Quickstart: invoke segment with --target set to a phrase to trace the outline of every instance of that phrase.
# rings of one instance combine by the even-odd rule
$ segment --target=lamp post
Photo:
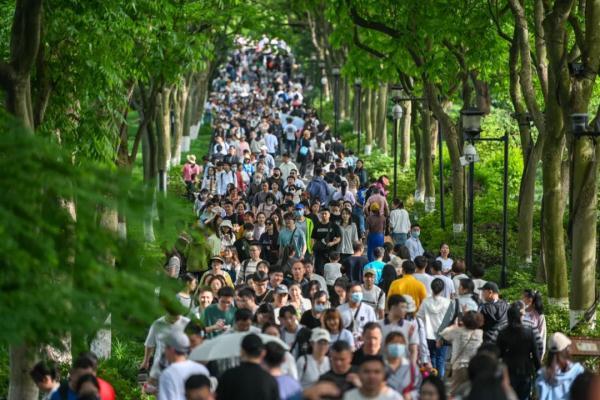
[[[338,128],[339,118],[339,84],[340,70],[337,66],[332,69],[332,75],[334,79],[334,137],[339,138]]]
[[[361,126],[361,91],[362,87],[361,84],[362,82],[360,78],[355,78],[355,99],[356,103],[355,110],[356,113],[355,124],[357,131],[357,158],[360,154],[361,136],[362,131]]]

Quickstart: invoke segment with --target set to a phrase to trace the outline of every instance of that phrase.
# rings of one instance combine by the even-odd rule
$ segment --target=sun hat
[[[187,159],[190,163],[195,164],[196,162],[196,156],[192,154],[186,156]]]
[[[560,352],[564,350],[571,345],[572,342],[567,336],[560,332],[556,332],[550,336],[548,343],[548,350],[555,352]]]

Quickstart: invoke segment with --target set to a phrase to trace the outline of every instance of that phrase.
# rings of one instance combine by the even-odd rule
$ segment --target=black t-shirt
[[[350,256],[341,263],[344,269],[346,274],[351,281],[355,281],[359,282],[362,281],[363,273],[363,269],[365,265],[369,262],[367,258],[363,256]]]
[[[316,242],[320,242],[322,239],[326,239],[327,242],[331,242],[336,238],[341,238],[341,233],[340,229],[338,225],[332,221],[329,221],[326,225],[320,222],[316,223],[313,230],[311,238],[315,240]]]
[[[321,324],[320,319],[314,317],[311,311],[312,310],[306,310],[302,315],[300,320],[300,324],[305,326],[310,329],[313,329],[321,326]]]
[[[363,348],[361,348],[354,352],[352,361],[352,365],[357,367],[361,365],[363,361],[366,356],[364,353]]]
[[[319,381],[326,381],[334,383],[337,387],[341,389],[342,395],[338,398],[342,399],[344,393],[355,388],[353,384],[347,381],[347,375],[351,373],[357,373],[358,369],[353,365],[346,373],[342,374],[337,374],[332,370],[331,370],[320,376]]]
[[[259,305],[263,303],[271,303],[273,300],[273,290],[269,289],[268,288],[266,292],[261,295],[256,295],[255,297],[255,301],[257,305]]]
[[[258,364],[244,362],[239,366],[225,371],[219,380],[219,384],[217,388],[217,399],[239,400],[252,399],[279,400],[279,388],[276,380]]]

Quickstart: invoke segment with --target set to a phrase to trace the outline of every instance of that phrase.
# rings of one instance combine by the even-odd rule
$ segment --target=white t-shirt
[[[369,305],[375,309],[373,310],[385,310],[385,302],[386,296],[382,289],[375,285],[369,290],[366,289],[364,285],[361,285],[363,293],[363,302]]]
[[[432,276],[425,273],[415,273],[414,272],[413,277],[420,281],[422,283],[423,283],[426,289],[427,296],[431,296],[432,295],[431,286],[431,282],[433,281],[433,277]]]
[[[358,309],[354,309],[350,308],[349,303],[345,303],[337,307],[337,309],[341,315],[344,328],[350,330],[355,339],[360,337],[362,334],[364,326],[369,322],[374,322],[377,318],[374,309],[367,304],[360,304]],[[352,329],[349,328],[352,324]]]
[[[342,276],[341,269],[342,265],[339,263],[326,263],[324,266],[324,275],[327,285],[333,286],[335,282],[335,280]]]
[[[204,365],[188,360],[172,364],[162,372],[159,382],[159,391],[157,400],[185,400],[185,382],[190,376],[199,374],[209,377],[209,372]]]
[[[181,316],[176,322],[172,324],[167,321],[165,316],[163,316],[153,322],[150,328],[146,339],[144,345],[155,349],[154,356],[154,360],[150,372],[150,377],[157,379],[160,374],[159,362],[162,356],[164,348],[164,338],[170,333],[172,329],[178,329],[183,331],[186,325],[189,323],[190,319],[186,317]]]
[[[361,394],[358,388],[353,389],[345,393],[343,399],[346,400],[403,400],[403,396],[389,387],[385,387],[377,396],[373,397],[367,397]]]
[[[443,296],[447,298],[451,298],[454,293],[456,293],[456,291],[452,279],[445,275],[432,275],[432,280],[437,278],[441,279],[444,283],[444,289],[442,293]]]
[[[410,321],[408,320],[403,320],[401,324],[397,323],[391,323],[387,319],[377,321],[382,329],[382,336],[384,340],[390,332],[398,332],[402,333],[405,339],[409,345],[419,345],[418,326],[415,320]]]
[[[453,264],[453,260],[451,258],[447,258],[445,261],[442,257],[438,257],[437,256],[436,261],[440,261],[442,264],[442,272],[445,273],[449,272],[451,269]]]
[[[312,355],[306,355],[298,358],[296,362],[299,380],[303,388],[309,387],[313,384],[318,381],[319,377],[330,370],[330,362],[328,357],[324,357],[324,358],[319,365]]]

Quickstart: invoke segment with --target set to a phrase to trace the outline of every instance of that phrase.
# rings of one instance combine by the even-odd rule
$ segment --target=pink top
[[[182,173],[184,181],[188,182],[193,181],[193,180],[195,176],[200,174],[200,167],[196,164],[186,163],[182,169]]]

